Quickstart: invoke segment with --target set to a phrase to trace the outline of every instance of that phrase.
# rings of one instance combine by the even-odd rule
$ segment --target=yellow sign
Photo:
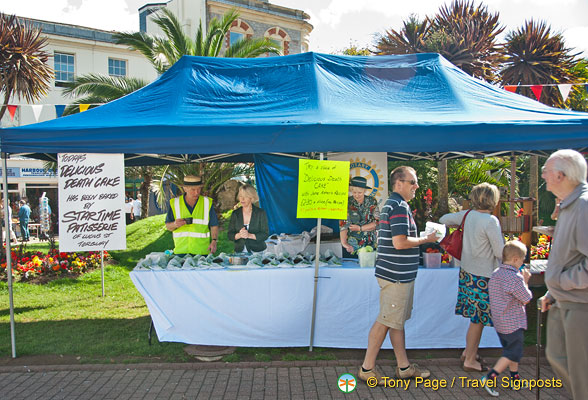
[[[297,218],[315,218],[346,219],[347,217],[349,174],[350,163],[345,161],[311,160],[299,159],[299,178],[298,191]]]

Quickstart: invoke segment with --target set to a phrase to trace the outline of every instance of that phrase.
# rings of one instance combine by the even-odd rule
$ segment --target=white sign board
[[[59,249],[64,252],[81,251],[116,250],[126,249],[126,230],[124,204],[124,163],[123,154],[58,153],[59,213]]]

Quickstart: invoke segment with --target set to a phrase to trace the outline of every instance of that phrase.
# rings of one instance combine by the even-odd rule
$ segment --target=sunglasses
[[[399,181],[404,182],[408,182],[412,185],[418,184],[418,181],[416,180],[409,180],[399,179]]]

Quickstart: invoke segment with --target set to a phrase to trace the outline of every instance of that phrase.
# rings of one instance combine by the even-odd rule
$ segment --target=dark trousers
[[[30,239],[30,235],[28,227],[29,221],[30,220],[20,220],[20,226],[22,238],[22,240],[28,241]]]

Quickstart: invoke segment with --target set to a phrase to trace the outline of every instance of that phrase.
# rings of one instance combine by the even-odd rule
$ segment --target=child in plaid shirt
[[[517,390],[522,385],[513,385],[515,380],[521,380],[518,371],[518,364],[523,354],[524,332],[527,328],[527,322],[525,306],[532,298],[532,294],[528,287],[528,282],[531,275],[527,268],[520,269],[526,256],[527,248],[523,243],[517,240],[505,242],[502,255],[502,265],[494,271],[489,281],[489,292],[491,317],[503,348],[503,355],[496,363],[489,373],[481,378],[485,390],[492,396],[500,396],[495,389],[497,376],[508,367],[511,374],[510,381],[506,376],[502,380],[502,386],[509,385]],[[493,381],[490,386],[487,381]]]

